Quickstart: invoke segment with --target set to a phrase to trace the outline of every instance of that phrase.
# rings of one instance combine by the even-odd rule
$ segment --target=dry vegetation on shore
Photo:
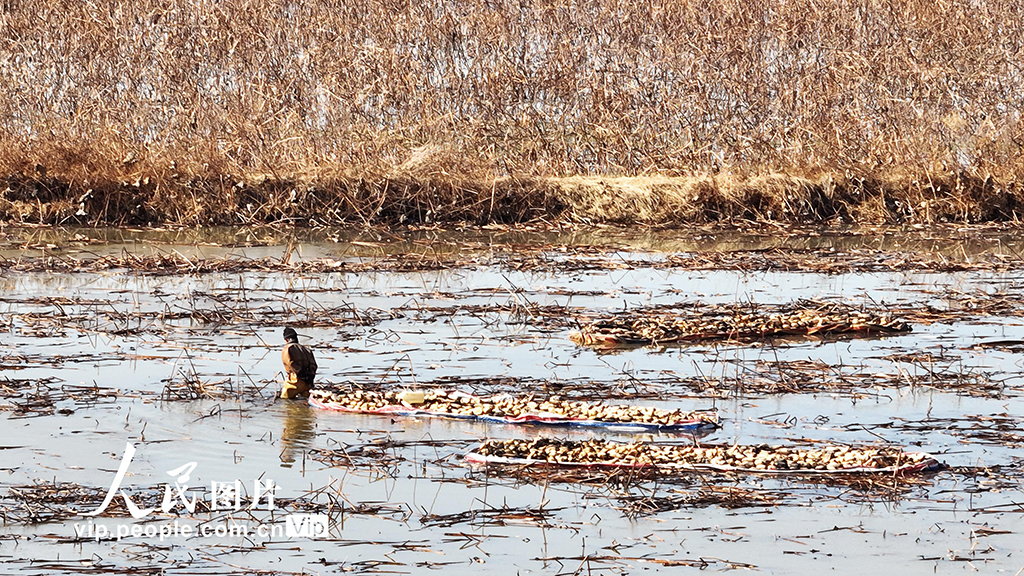
[[[1014,2],[846,0],[824,3],[738,0],[621,2],[434,0],[349,2],[345,0],[142,0],[132,3],[12,0],[0,5],[0,219],[18,222],[113,224],[236,224],[289,220],[311,225],[350,222],[519,221],[539,218],[615,222],[678,223],[741,220],[894,222],[1015,220],[1018,216],[1024,139],[1022,57],[1024,23]]]

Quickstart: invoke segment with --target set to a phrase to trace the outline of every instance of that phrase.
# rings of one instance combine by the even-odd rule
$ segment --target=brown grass
[[[0,5],[0,218],[24,222],[228,224],[288,220],[312,224],[348,222],[514,221],[562,217],[596,221],[669,223],[735,220],[972,221],[1016,219],[1024,140],[1021,52],[1024,47],[1024,23],[1014,2],[849,0],[764,3],[751,0],[656,0],[644,3],[481,0],[366,1],[324,0],[142,0],[132,3],[7,0]]]

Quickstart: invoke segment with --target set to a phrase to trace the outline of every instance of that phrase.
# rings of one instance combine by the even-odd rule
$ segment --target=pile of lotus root
[[[818,449],[809,449],[763,445],[747,446],[740,445],[704,447],[610,442],[602,440],[568,441],[542,438],[533,440],[487,440],[478,448],[477,453],[482,456],[536,461],[549,464],[582,465],[681,467],[713,466],[762,471],[842,471],[846,469],[863,469],[892,470],[924,463],[933,459],[925,453],[909,453],[890,447],[858,448],[846,446],[830,446]]]
[[[455,416],[482,416],[514,419],[526,416],[554,417],[578,420],[588,420],[612,423],[638,423],[660,425],[672,425],[677,423],[697,420],[717,425],[717,413],[704,411],[688,412],[630,405],[611,405],[600,402],[571,401],[552,396],[546,399],[536,399],[532,396],[516,397],[505,395],[484,398],[461,393],[434,390],[412,393],[408,391],[358,391],[346,392],[328,389],[316,389],[311,393],[314,400],[336,408],[362,412],[372,412],[390,408],[417,410],[448,414]]]
[[[752,339],[793,335],[869,334],[907,332],[911,330],[909,323],[888,315],[849,310],[822,310],[807,309],[779,314],[742,314],[726,317],[694,318],[662,313],[648,314],[631,313],[596,321],[569,335],[573,341],[581,345],[652,344],[715,339]]]

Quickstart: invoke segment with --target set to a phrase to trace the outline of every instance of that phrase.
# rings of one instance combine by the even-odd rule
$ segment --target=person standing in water
[[[314,386],[315,375],[318,367],[313,354],[309,348],[298,343],[298,336],[294,329],[288,327],[283,330],[286,344],[282,350],[282,359],[286,375],[286,381],[282,384],[281,398],[290,399],[300,397],[307,397]]]

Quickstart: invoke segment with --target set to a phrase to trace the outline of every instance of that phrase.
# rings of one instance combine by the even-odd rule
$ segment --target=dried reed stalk
[[[558,216],[590,221],[691,222],[735,219],[965,221],[1016,219],[1024,122],[1020,63],[1024,26],[1016,4],[1007,0],[913,0],[895,6],[887,0],[765,3],[748,0],[657,0],[639,4],[605,0],[586,3],[459,0],[388,1],[142,0],[132,3],[6,0],[0,4],[0,173],[0,218],[28,222],[225,224],[287,220],[313,224],[347,222],[517,221]]]

